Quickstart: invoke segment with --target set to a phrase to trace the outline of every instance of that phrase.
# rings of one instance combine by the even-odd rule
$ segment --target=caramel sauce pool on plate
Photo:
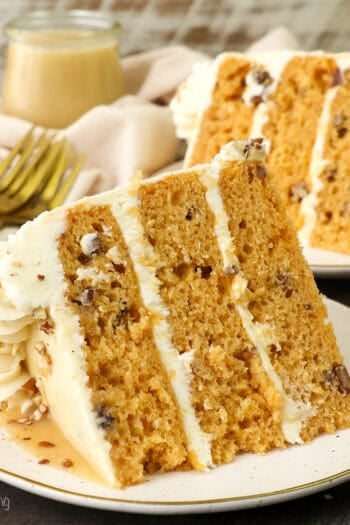
[[[41,464],[43,469],[49,466],[62,469],[79,477],[98,484],[104,484],[98,475],[68,441],[60,430],[48,415],[30,425],[23,423],[19,423],[13,420],[22,417],[17,409],[10,411],[0,411],[0,427],[8,435],[10,440],[14,442],[26,451],[36,458],[37,462]]]

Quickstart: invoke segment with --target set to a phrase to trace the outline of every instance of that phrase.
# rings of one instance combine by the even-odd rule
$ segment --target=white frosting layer
[[[338,88],[335,87],[328,90],[326,94],[322,111],[318,123],[316,139],[312,150],[309,173],[311,184],[310,193],[302,200],[300,208],[302,214],[304,218],[304,223],[303,227],[298,233],[299,240],[303,246],[309,246],[312,232],[316,223],[317,215],[316,209],[318,202],[318,194],[321,190],[323,186],[320,176],[325,168],[330,163],[323,156],[326,135],[329,123],[331,106]]]
[[[167,320],[169,313],[162,301],[159,291],[159,282],[155,274],[155,256],[152,246],[145,243],[143,231],[138,212],[138,201],[135,188],[120,189],[112,207],[112,211],[119,224],[126,243],[138,278],[141,295],[146,308],[152,313],[157,320],[153,327],[154,340],[174,391],[182,416],[188,449],[197,459],[198,463],[203,469],[212,466],[210,436],[202,431],[191,403],[191,394],[190,390],[191,374],[185,360],[181,359],[171,340],[171,330]]]
[[[251,71],[246,78],[247,87],[243,95],[243,100],[249,105],[253,104],[251,101],[253,96],[257,96],[261,97],[262,101],[255,110],[249,136],[252,138],[262,137],[266,140],[262,130],[269,119],[269,111],[271,102],[267,99],[276,89],[282,74],[292,55],[290,52],[282,52],[280,53],[266,53],[259,55],[254,55],[254,60],[257,66],[267,71],[271,77],[272,82],[267,86],[258,83],[254,80],[254,76]],[[270,148],[270,142],[266,141],[268,152]]]
[[[69,440],[103,477],[109,484],[114,485],[114,469],[109,455],[110,445],[104,438],[104,432],[97,427],[95,415],[93,411],[81,347],[82,339],[80,332],[79,319],[67,308],[64,297],[65,285],[63,270],[58,256],[57,239],[65,229],[65,209],[61,208],[47,214],[43,214],[34,221],[26,224],[7,243],[7,254],[0,262],[0,279],[6,295],[18,309],[30,314],[37,308],[47,308],[56,328],[50,337],[40,331],[38,326],[33,330],[26,347],[26,356],[30,374],[40,377],[39,388],[45,401],[50,408],[51,415]],[[44,342],[53,364],[43,369],[43,359],[38,349],[38,341]],[[43,280],[38,279],[38,275],[45,276]]]
[[[247,306],[248,299],[245,300],[244,293],[246,289],[246,279],[240,273],[233,278],[232,296],[236,303],[236,308],[241,318],[243,326],[260,356],[262,365],[269,378],[283,399],[282,430],[286,441],[293,443],[302,443],[300,433],[303,422],[310,412],[310,408],[296,403],[284,390],[281,380],[273,368],[268,355],[268,349],[271,344],[279,345],[271,325],[255,321]],[[244,153],[247,149],[248,141],[238,141],[229,143],[223,147],[221,151],[215,158],[212,164],[212,168],[207,169],[205,175],[201,177],[201,181],[207,189],[206,195],[207,201],[215,218],[215,229],[218,243],[223,259],[224,268],[234,265],[239,268],[239,262],[235,253],[235,248],[228,228],[228,219],[219,190],[218,185],[221,171],[229,161],[243,161],[250,157],[261,161],[264,156],[264,149],[258,149],[254,148],[248,149],[248,154]],[[236,281],[238,281],[239,294],[237,290]]]
[[[174,122],[176,127],[177,137],[188,140],[191,136],[197,125],[197,120],[201,111],[210,100],[211,84],[211,80],[213,77],[213,65],[209,63],[199,63],[195,65],[191,74],[188,78],[180,87],[178,91],[170,103],[170,109],[172,110]]]

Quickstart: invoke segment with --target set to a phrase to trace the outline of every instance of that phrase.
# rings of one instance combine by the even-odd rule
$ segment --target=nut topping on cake
[[[71,468],[74,464],[72,460],[68,458],[67,458],[63,460],[62,465],[65,468]]]
[[[98,233],[94,231],[94,233],[85,234],[81,239],[80,244],[83,254],[90,257],[94,255],[100,254],[103,250],[103,244],[101,239]]]
[[[38,441],[38,446],[46,448],[51,448],[55,447],[55,444],[51,442],[47,441],[40,441],[39,443]]]
[[[239,273],[239,269],[238,266],[234,265],[230,265],[225,268],[224,271],[227,275],[235,275]]]
[[[286,297],[288,298],[292,295],[293,289],[293,284],[292,277],[290,274],[279,272],[278,271],[275,277],[275,282],[284,292]]]
[[[291,186],[289,192],[289,196],[291,201],[294,202],[300,202],[309,194],[309,190],[307,185],[303,182],[299,182]]]
[[[22,385],[21,389],[23,390],[32,397],[33,396],[38,393],[38,389],[36,385],[36,382],[34,377],[31,377],[27,382]]]
[[[86,288],[81,294],[79,298],[79,300],[82,306],[88,306],[92,304],[93,302],[94,294],[94,290],[90,288]]]
[[[342,74],[340,68],[336,67],[333,73],[333,74],[331,82],[331,87],[335,87],[341,84],[342,84]]]
[[[209,264],[208,266],[196,266],[195,270],[197,273],[198,269],[200,272],[201,278],[206,279],[208,279],[209,278],[211,274],[213,269],[212,268]]]
[[[254,69],[252,72],[252,76],[254,81],[258,84],[264,85],[265,86],[269,86],[274,81],[268,71],[261,69]]]
[[[260,165],[257,165],[256,168],[256,175],[259,180],[262,181],[264,180],[267,174],[267,172],[264,166]]]
[[[6,411],[8,408],[8,401],[6,400],[0,402],[0,411]]]
[[[102,404],[98,406],[96,410],[97,414],[97,420],[98,426],[105,430],[106,429],[112,426],[112,425],[114,421],[114,417],[111,415],[107,406],[103,404]]]
[[[339,382],[339,391],[342,393],[350,393],[350,377],[348,372],[345,366],[341,364],[334,364],[333,369],[333,371]]]
[[[250,102],[255,106],[256,106],[263,102],[263,97],[260,95],[254,95],[250,98]]]
[[[337,128],[337,134],[338,138],[342,138],[347,134],[348,130],[346,127],[341,127]]]
[[[337,170],[338,169],[334,168],[326,171],[326,176],[328,181],[330,182],[334,182],[336,178]]]
[[[337,134],[338,138],[343,138],[346,134],[348,130],[344,125],[345,122],[347,118],[345,114],[343,113],[338,113],[333,116],[333,125],[336,129]]]
[[[54,331],[54,324],[53,320],[49,319],[47,319],[41,323],[40,326],[40,330],[47,334],[52,334]]]

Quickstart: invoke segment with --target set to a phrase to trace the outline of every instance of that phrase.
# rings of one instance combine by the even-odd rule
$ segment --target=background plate
[[[350,277],[350,256],[335,252],[311,248],[303,248],[304,255],[316,277],[326,277],[341,278]]]
[[[1,460],[0,479],[3,481],[33,493],[69,503],[109,510],[155,514],[166,514],[208,512],[239,509],[279,502],[313,493],[350,479],[350,429],[331,435],[325,435],[304,446],[292,446],[285,450],[277,450],[261,456],[249,454],[241,455],[231,464],[223,466],[206,473],[190,472],[159,475],[150,478],[146,483],[123,490],[110,489],[81,479],[65,471],[46,466],[38,465],[36,458],[30,456],[15,444],[9,441],[0,428],[0,456]],[[350,337],[350,309],[333,301],[326,300],[330,317],[333,322],[338,341],[345,357],[346,365],[350,366],[350,349],[346,350]]]

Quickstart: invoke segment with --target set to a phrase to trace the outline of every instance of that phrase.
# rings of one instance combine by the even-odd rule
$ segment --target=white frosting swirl
[[[2,288],[0,286],[0,402],[7,399],[17,392],[24,383],[29,379],[29,375],[23,364],[25,357],[25,343],[29,334],[29,325],[33,323],[33,317],[18,310],[8,299],[5,295]]]

